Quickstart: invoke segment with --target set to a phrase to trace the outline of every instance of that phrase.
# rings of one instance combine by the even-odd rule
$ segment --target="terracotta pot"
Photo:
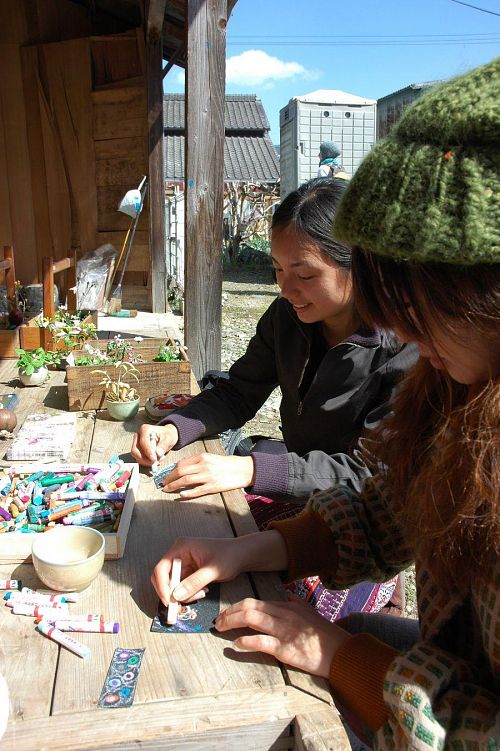
[[[42,366],[37,369],[31,374],[26,373],[19,368],[18,373],[20,379],[24,386],[39,386],[43,385],[48,377],[48,370],[46,366]]]
[[[138,396],[135,400],[126,402],[117,402],[106,399],[106,407],[109,414],[114,420],[120,421],[124,421],[135,416],[138,412],[140,400]]]

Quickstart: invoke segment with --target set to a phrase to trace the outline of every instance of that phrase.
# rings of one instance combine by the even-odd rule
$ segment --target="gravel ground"
[[[249,341],[255,330],[256,323],[278,293],[278,286],[273,282],[270,269],[252,269],[244,268],[224,271],[223,288],[222,331],[222,369],[226,371],[236,359],[243,354]],[[279,428],[279,413],[280,391],[276,389],[251,422],[247,423],[243,432],[247,435],[260,434],[281,439],[281,432]],[[405,615],[416,618],[415,578],[413,569],[409,569],[405,575],[405,588],[406,600]]]

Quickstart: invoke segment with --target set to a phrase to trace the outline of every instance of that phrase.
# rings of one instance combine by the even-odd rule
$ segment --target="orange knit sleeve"
[[[399,653],[394,649],[369,634],[361,633],[350,637],[339,647],[332,661],[329,677],[334,696],[344,708],[348,710],[372,731],[378,730],[387,718],[387,709],[383,699],[383,688],[385,676],[391,663]]]
[[[323,578],[333,574],[337,567],[338,556],[335,544],[330,530],[327,525],[315,511],[307,509],[298,516],[282,521],[275,521],[268,524],[268,529],[276,529],[283,537],[286,545],[288,556],[288,567],[287,576],[290,581],[307,576],[316,575]]]

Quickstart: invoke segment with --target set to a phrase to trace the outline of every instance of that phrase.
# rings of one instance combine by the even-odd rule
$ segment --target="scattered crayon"
[[[90,621],[84,620],[77,620],[75,615],[75,620],[55,620],[53,624],[55,628],[61,631],[74,632],[85,632],[108,633],[119,633],[119,623],[115,622],[108,622],[101,620],[94,620]]]
[[[36,627],[38,631],[66,648],[76,654],[80,657],[85,658],[91,654],[90,649],[86,646],[78,642],[74,639],[66,634],[55,628],[52,624],[43,620],[38,623]]]
[[[0,590],[21,590],[22,586],[22,581],[15,579],[6,579],[4,580],[0,580]]]

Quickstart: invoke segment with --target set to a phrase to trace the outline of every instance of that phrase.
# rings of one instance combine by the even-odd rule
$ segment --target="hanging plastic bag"
[[[120,212],[124,213],[133,218],[134,218],[139,214],[142,209],[143,202],[142,200],[141,189],[146,178],[144,177],[138,188],[129,190],[121,200],[118,209]]]

